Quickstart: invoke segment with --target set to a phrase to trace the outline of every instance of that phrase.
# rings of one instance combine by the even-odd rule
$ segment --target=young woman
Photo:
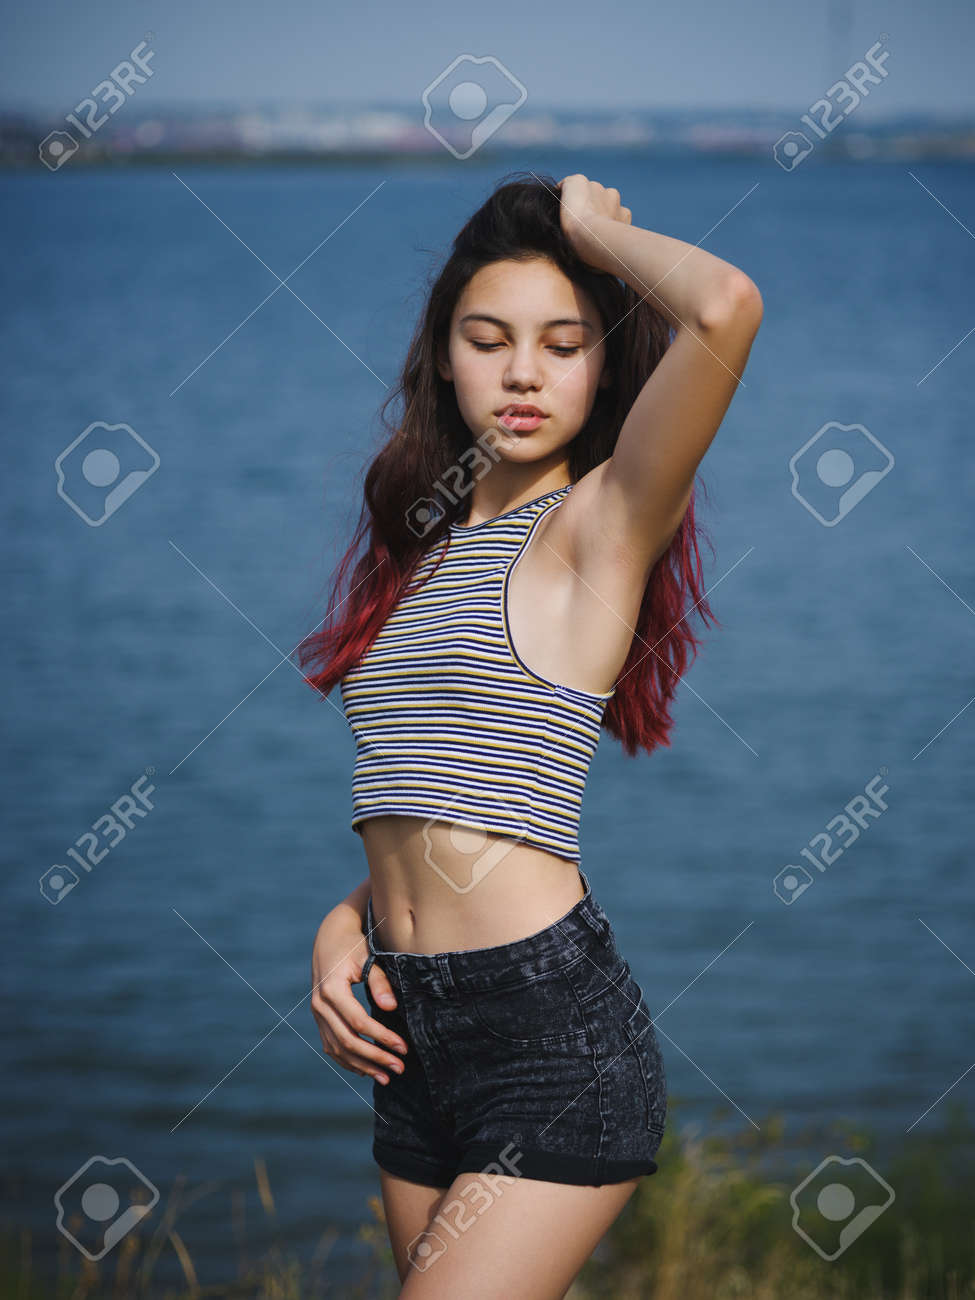
[[[326,1053],[356,1074],[373,1076],[374,1142],[388,1227],[404,1297],[561,1297],[643,1176],[654,1172],[666,1114],[666,1075],[647,1004],[580,864],[578,826],[585,776],[603,726],[632,754],[669,742],[669,703],[697,642],[685,623],[691,612],[713,619],[702,589],[694,510],[695,473],[731,401],[762,317],[761,294],[745,273],[698,247],[633,225],[618,191],[576,174],[503,183],[461,230],[429,296],[400,377],[403,414],[366,473],[360,526],[334,577],[330,622],[300,647],[300,661],[318,668],[307,680],[325,696],[338,681],[357,745],[352,826],[362,836],[369,877],[323,920],[314,945],[312,1006]],[[367,1015],[350,988],[362,980],[372,1015]],[[357,547],[368,532],[367,545],[343,588]]]

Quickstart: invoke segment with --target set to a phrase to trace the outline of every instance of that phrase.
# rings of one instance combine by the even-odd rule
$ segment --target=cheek
[[[578,365],[570,373],[561,377],[557,391],[566,407],[579,411],[585,410],[593,401],[597,392],[600,370],[599,366]]]
[[[454,380],[459,396],[475,397],[493,382],[488,366],[479,363],[482,359],[466,355],[454,364]]]

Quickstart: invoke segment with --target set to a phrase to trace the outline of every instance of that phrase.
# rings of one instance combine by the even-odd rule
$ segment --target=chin
[[[550,455],[555,448],[540,441],[532,441],[531,437],[522,437],[515,443],[498,443],[494,447],[504,459],[521,462],[538,460]]]

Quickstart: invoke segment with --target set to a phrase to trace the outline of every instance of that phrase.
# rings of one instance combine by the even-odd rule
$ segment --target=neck
[[[567,460],[538,472],[538,466],[526,467],[537,472],[528,473],[521,467],[504,466],[508,474],[499,475],[500,464],[476,482],[470,492],[468,515],[460,520],[466,527],[501,515],[541,496],[572,483]],[[521,471],[515,476],[509,471],[515,468]]]

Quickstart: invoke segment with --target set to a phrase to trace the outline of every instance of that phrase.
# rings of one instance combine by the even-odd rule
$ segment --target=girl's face
[[[611,377],[604,371],[605,349],[602,323],[592,299],[548,260],[540,258],[525,262],[501,261],[483,267],[472,277],[454,308],[448,343],[448,359],[437,362],[441,377],[453,382],[460,413],[476,440],[488,433],[485,448],[492,448],[506,460],[530,462],[543,459],[571,441],[587,421],[599,387],[607,386]],[[510,429],[500,417],[511,404],[535,406],[544,416],[535,428]]]

